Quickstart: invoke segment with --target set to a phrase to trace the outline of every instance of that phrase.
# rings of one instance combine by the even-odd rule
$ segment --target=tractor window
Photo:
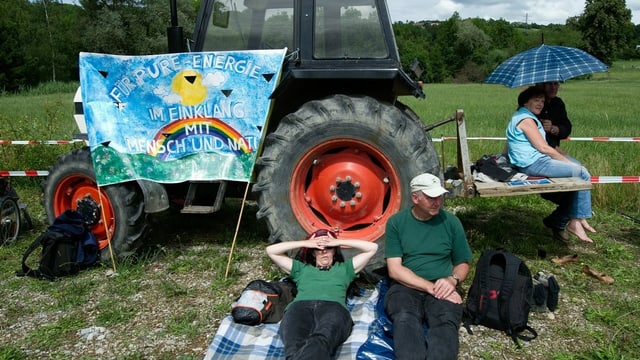
[[[314,24],[315,29],[314,46],[314,58],[386,58],[388,54],[380,21],[377,8],[374,0],[344,1],[340,2],[329,0],[316,0],[315,4],[316,8]]]
[[[288,48],[290,52],[293,46],[293,0],[222,0],[215,2],[211,18],[208,24],[206,38],[204,42],[203,51],[221,51]]]

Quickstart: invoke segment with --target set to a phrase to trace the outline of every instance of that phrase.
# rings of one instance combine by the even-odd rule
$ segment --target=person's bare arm
[[[311,248],[318,248],[319,239],[309,239],[311,240],[297,241],[288,241],[270,245],[266,249],[266,253],[279,268],[288,274],[292,271],[293,259],[286,254],[288,253],[286,252],[304,247]]]
[[[523,120],[518,124],[518,128],[520,128],[531,143],[536,149],[542,153],[547,155],[556,160],[570,162],[569,160],[554,148],[548,145],[545,138],[540,134],[536,125],[535,120],[528,118]]]
[[[323,236],[303,241],[297,241],[283,242],[271,245],[266,248],[267,254],[277,266],[288,274],[291,272],[293,261],[286,253],[289,251],[305,247],[313,249],[322,249],[330,247],[349,246],[362,252],[353,257],[352,262],[356,273],[361,271],[375,254],[378,247],[376,243],[360,240],[351,240],[335,239],[329,236]]]
[[[455,274],[459,279],[460,283],[464,281],[468,275],[470,267],[468,263],[464,262],[454,266],[453,270],[453,274]]]
[[[362,251],[356,255],[352,259],[353,266],[355,272],[358,273],[363,270],[372,257],[374,256],[379,246],[376,243],[362,240],[353,240],[333,239],[329,237],[328,246],[345,246],[357,249],[357,250]]]
[[[421,291],[434,295],[434,283],[419,276],[402,264],[402,257],[386,258],[389,277],[394,280],[405,286]]]

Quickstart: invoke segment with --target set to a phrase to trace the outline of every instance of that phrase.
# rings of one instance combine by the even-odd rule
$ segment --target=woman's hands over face
[[[329,247],[333,247],[337,246],[336,241],[337,240],[327,235],[326,236],[314,237],[308,240],[309,245],[308,247],[322,250]]]

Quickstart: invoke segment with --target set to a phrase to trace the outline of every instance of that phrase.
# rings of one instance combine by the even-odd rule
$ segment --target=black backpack
[[[296,294],[296,288],[294,283],[290,279],[286,278],[280,281],[253,280],[244,288],[241,294],[232,304],[231,314],[235,322],[246,325],[257,325],[261,323],[276,323],[282,319],[286,306],[292,301]]]
[[[537,338],[537,332],[528,325],[528,316],[533,304],[533,284],[530,270],[522,260],[508,251],[501,249],[490,249],[483,252],[476,266],[476,270],[472,284],[469,289],[463,316],[463,323],[469,334],[473,333],[468,325],[481,325],[506,332],[513,340],[517,347],[521,347],[517,339],[528,341]],[[523,331],[528,331],[532,336],[524,336]]]
[[[503,182],[507,182],[518,172],[509,161],[507,156],[500,154],[496,154],[494,155],[483,155],[483,157],[476,161],[475,165],[471,167],[498,181]]]
[[[68,210],[55,219],[53,223],[41,234],[34,241],[27,249],[23,255],[22,262],[22,268],[16,272],[16,276],[28,276],[40,279],[53,280],[57,278],[76,274],[81,270],[95,264],[98,258],[97,240],[95,236],[86,226],[84,217],[76,211]],[[37,269],[30,268],[27,264],[27,260],[32,252],[41,246],[42,250]]]

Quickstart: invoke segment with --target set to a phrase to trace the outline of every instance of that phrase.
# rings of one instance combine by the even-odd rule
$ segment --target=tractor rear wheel
[[[421,121],[403,106],[396,107],[369,97],[355,97],[336,95],[326,99],[306,103],[296,112],[284,117],[275,131],[267,136],[262,156],[256,162],[259,173],[252,190],[258,193],[259,210],[257,216],[265,220],[270,232],[270,242],[300,240],[315,229],[326,228],[338,231],[341,238],[377,241],[379,245],[378,253],[368,266],[369,271],[384,267],[384,236],[387,219],[400,209],[410,205],[409,184],[412,177],[423,172],[440,173],[440,165],[430,138]]]
[[[47,220],[51,224],[55,218],[68,209],[77,209],[78,200],[93,201],[101,210],[99,223],[93,226],[91,230],[97,237],[102,260],[110,259],[110,251],[108,246],[110,237],[113,252],[116,257],[123,257],[133,254],[141,245],[148,226],[144,206],[143,196],[138,186],[134,183],[125,183],[105,186],[99,188],[97,185],[89,148],[84,147],[73,150],[69,153],[59,157],[57,163],[49,170],[49,174],[43,185],[43,203],[47,216]]]

